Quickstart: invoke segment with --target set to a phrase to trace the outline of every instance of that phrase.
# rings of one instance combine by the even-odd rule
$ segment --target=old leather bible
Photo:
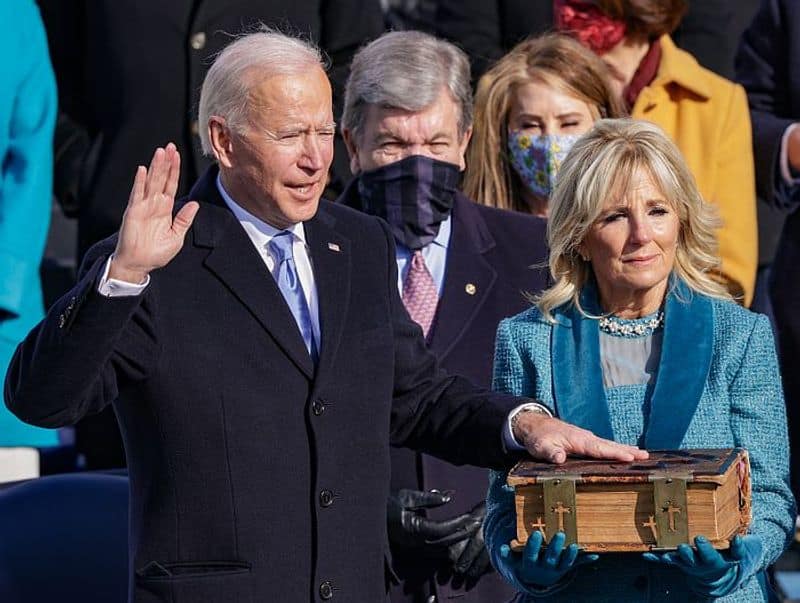
[[[517,537],[510,545],[520,551],[532,531],[539,530],[547,541],[558,531],[566,532],[567,544],[575,542],[586,552],[632,552],[674,548],[683,543],[691,543],[696,535],[704,535],[717,548],[727,548],[732,536],[746,533],[751,519],[750,465],[747,450],[736,448],[650,451],[649,460],[627,463],[572,459],[561,465],[522,460],[509,473],[507,483],[514,488],[517,519]]]

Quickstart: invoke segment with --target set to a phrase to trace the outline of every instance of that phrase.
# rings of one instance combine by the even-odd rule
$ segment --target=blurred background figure
[[[527,37],[545,32],[553,28],[554,0],[380,0],[386,14],[387,27],[391,29],[419,29],[445,38],[462,48],[470,58],[473,80],[477,79],[515,45]],[[705,67],[726,78],[732,78],[734,73],[733,62],[740,35],[749,23],[760,0],[687,0],[688,10],[672,37],[678,46],[690,52]]]
[[[555,21],[558,28],[574,36],[601,57],[610,69],[613,83],[631,111],[631,116],[656,123],[672,138],[682,152],[704,198],[718,207],[723,224],[718,233],[722,262],[720,278],[734,297],[746,306],[752,302],[758,257],[754,174],[750,123],[746,97],[741,87],[700,66],[692,55],[676,47],[669,34],[677,27],[687,8],[685,0],[556,0]]]
[[[0,370],[4,376],[15,347],[44,315],[39,270],[48,229],[51,203],[53,132],[57,107],[55,80],[48,53],[47,41],[38,9],[32,0],[6,0],[0,4],[0,20],[9,25],[0,42],[0,54],[6,58],[0,64],[0,193]],[[0,447],[19,446],[45,447],[58,444],[57,431],[37,428],[21,422],[2,405],[0,409]],[[19,462],[31,468],[31,453],[0,450],[0,471],[6,479],[29,476],[30,468],[17,475],[14,466]]]
[[[535,293],[545,287],[544,272],[531,267],[546,261],[545,220],[478,205],[457,190],[472,129],[472,94],[467,56],[453,45],[420,31],[389,32],[357,53],[346,88],[342,126],[355,178],[337,202],[387,220],[395,240],[399,290],[409,315],[422,327],[428,347],[437,355],[444,369],[463,376],[482,387],[490,386],[495,333],[499,321],[524,309],[529,304],[524,292]],[[401,581],[391,591],[392,603],[459,600],[464,603],[496,603],[514,594],[491,568],[483,539],[487,471],[474,467],[456,466],[426,454],[394,447],[391,454],[392,470],[388,525],[394,571]]]
[[[597,119],[622,117],[625,111],[610,86],[606,66],[595,55],[565,35],[548,34],[522,42],[493,66],[480,80],[475,101],[475,122],[473,136],[468,153],[464,189],[466,195],[481,204],[546,217],[549,197],[561,162],[578,137],[589,130]]]
[[[761,0],[687,0],[687,10],[679,25],[671,35],[672,39],[679,47],[688,52],[698,60],[702,66],[728,79],[734,79],[735,75],[734,61],[742,32],[746,30]]]
[[[261,1],[187,0],[179,2],[148,0],[39,0],[49,40],[59,88],[60,109],[56,137],[55,193],[65,213],[78,219],[78,261],[91,244],[117,231],[127,199],[135,165],[148,163],[153,148],[173,140],[183,158],[178,196],[188,193],[188,185],[196,180],[209,163],[200,150],[196,112],[200,86],[213,59],[234,36],[263,24],[307,35],[328,53],[332,64],[330,75],[334,88],[335,116],[340,112],[336,106],[352,55],[363,43],[384,31],[380,5],[370,0],[294,2],[290,0]],[[84,455],[89,469],[124,466],[124,456],[116,421],[110,408],[95,416],[86,418],[76,428],[78,450]],[[336,153],[345,181],[349,176],[344,146]]]
[[[759,197],[774,206],[792,212],[785,225],[772,269],[772,304],[777,325],[778,341],[783,371],[782,376],[787,402],[792,468],[792,485],[796,498],[800,492],[800,378],[796,366],[800,353],[800,228],[800,215],[796,211],[800,204],[800,93],[800,4],[787,0],[764,0],[754,20],[742,39],[737,58],[737,77],[747,91],[753,125],[753,147],[756,160],[756,179]]]

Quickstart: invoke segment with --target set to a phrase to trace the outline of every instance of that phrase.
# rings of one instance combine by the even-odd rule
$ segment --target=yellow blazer
[[[655,80],[639,94],[632,111],[632,117],[647,120],[660,126],[673,140],[682,152],[704,198],[718,207],[723,226],[718,232],[722,271],[728,289],[747,307],[752,302],[758,256],[755,182],[750,119],[745,92],[741,86],[719,76],[700,66],[692,55],[676,47],[670,37],[666,35],[660,38],[662,53],[661,61]]]

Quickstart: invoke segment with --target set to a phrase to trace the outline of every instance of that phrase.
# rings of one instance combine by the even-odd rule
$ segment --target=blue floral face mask
[[[577,135],[551,135],[533,136],[517,131],[508,130],[508,150],[511,163],[514,169],[527,188],[535,195],[545,198],[549,198],[553,189],[556,176],[567,153],[581,136]]]

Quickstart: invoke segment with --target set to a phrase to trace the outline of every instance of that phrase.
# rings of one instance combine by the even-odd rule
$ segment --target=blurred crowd
[[[400,0],[282,1],[4,0],[0,12],[13,26],[0,42],[8,60],[0,68],[0,156],[0,365],[4,373],[15,349],[48,308],[72,286],[86,250],[119,229],[137,165],[147,165],[155,148],[173,142],[182,160],[176,197],[184,197],[213,161],[200,143],[208,124],[198,121],[198,99],[205,76],[214,59],[236,36],[265,26],[313,40],[327,55],[337,130],[325,197],[386,219],[398,244],[398,271],[407,275],[421,256],[431,271],[430,289],[443,301],[434,314],[405,305],[445,367],[489,387],[497,322],[529,305],[517,291],[538,292],[548,286],[546,233],[550,199],[561,165],[571,148],[599,119],[630,117],[656,123],[679,148],[703,198],[716,208],[719,264],[710,274],[740,305],[768,316],[777,340],[792,449],[800,448],[800,375],[791,361],[800,354],[800,289],[796,285],[800,261],[800,91],[800,7],[790,0],[502,0],[498,1]],[[421,109],[446,124],[452,110],[460,116],[452,138],[420,151],[409,141],[382,140],[371,148],[362,104],[401,108],[427,94],[400,78],[391,96],[369,96],[393,77],[369,63],[350,65],[360,48],[390,30],[424,32],[464,50],[470,64],[454,67],[453,107],[433,93]],[[4,408],[0,408],[0,482],[77,469],[112,469],[126,466],[122,440],[112,408],[80,420],[74,428],[51,430],[25,424]],[[393,451],[392,486],[396,515],[428,505],[430,518],[467,517],[479,525],[484,515],[485,472],[451,465],[418,452]],[[474,586],[489,565],[482,546],[470,555],[470,539],[463,539],[436,559],[453,593],[471,591],[475,602],[513,593],[495,576],[482,578],[483,600]],[[384,171],[387,164],[418,178],[432,204],[410,222],[394,224],[391,204],[414,204],[415,200],[381,198],[382,184],[400,175]],[[415,601],[431,578],[399,544],[393,559],[403,584],[391,599]],[[459,501],[408,499],[408,491],[460,490]],[[800,457],[792,457],[793,492],[800,495]],[[420,154],[452,166],[450,170],[414,161]],[[454,303],[447,287],[458,286],[465,299]],[[497,278],[504,289],[481,298]],[[452,582],[453,563],[465,579]],[[449,52],[445,46],[431,50],[440,58]],[[466,282],[447,283],[464,273]]]

